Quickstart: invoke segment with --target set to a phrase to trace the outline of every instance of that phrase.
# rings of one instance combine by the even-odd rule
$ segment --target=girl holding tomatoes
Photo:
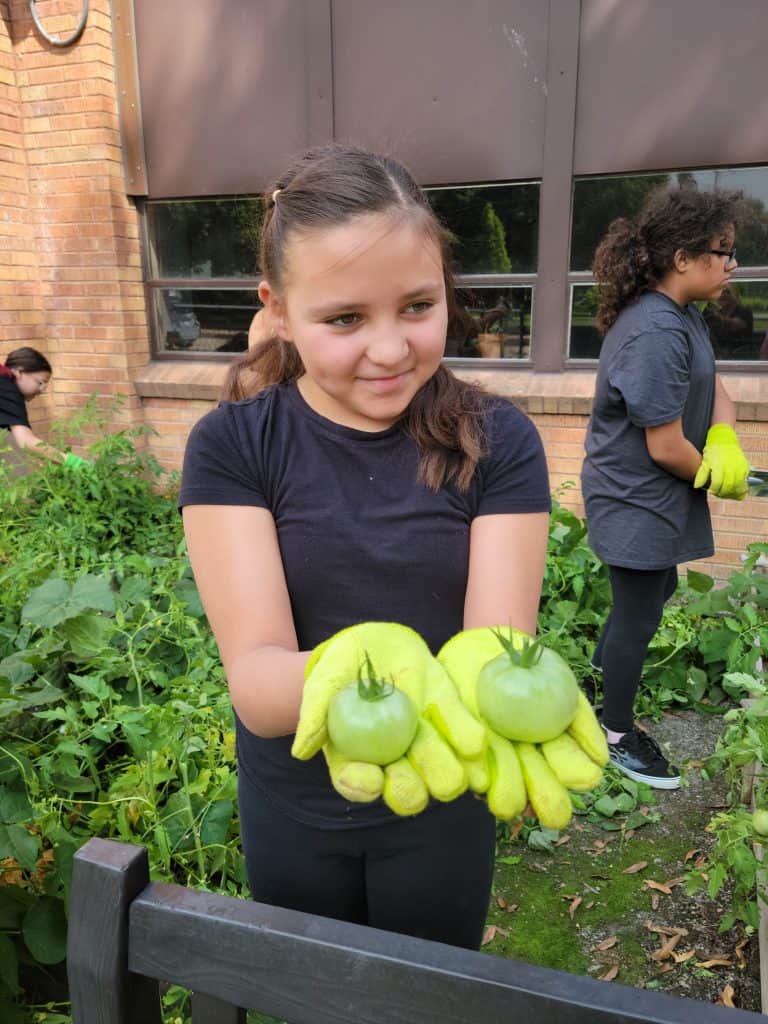
[[[713,536],[705,488],[721,498],[744,498],[749,467],[734,433],[735,408],[715,370],[715,359],[706,322],[694,303],[719,299],[736,264],[734,242],[739,196],[685,188],[652,193],[636,221],[616,220],[597,249],[594,268],[599,285],[598,326],[604,335],[582,474],[582,486],[591,547],[609,568],[613,603],[592,660],[602,672],[604,699],[602,718],[612,760],[627,776],[665,790],[679,787],[680,775],[648,733],[634,726],[633,708],[647,651],[660,622],[664,605],[677,587],[677,564],[713,555]]]
[[[295,161],[266,193],[260,260],[264,279],[258,291],[274,333],[232,366],[227,400],[197,423],[188,440],[180,498],[189,552],[201,596],[220,650],[236,715],[241,829],[252,895],[260,901],[478,949],[488,908],[496,825],[485,804],[469,795],[433,805],[414,817],[398,818],[380,801],[350,804],[332,788],[321,756],[301,762],[289,756],[301,702],[305,667],[313,649],[343,628],[363,622],[399,622],[421,634],[434,655],[446,640],[466,627],[506,624],[534,634],[546,551],[550,499],[545,458],[536,428],[515,406],[457,379],[442,363],[453,299],[446,233],[407,170],[391,160],[353,147],[331,146],[310,151]]]

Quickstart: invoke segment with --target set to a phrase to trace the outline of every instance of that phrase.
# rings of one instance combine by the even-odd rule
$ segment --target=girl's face
[[[686,282],[691,301],[719,299],[729,282],[731,273],[738,265],[735,259],[731,260],[728,256],[710,252],[695,257],[689,264]],[[735,229],[731,226],[721,235],[714,236],[710,241],[709,250],[716,250],[721,253],[728,253],[735,248]]]
[[[12,369],[15,378],[17,387],[27,402],[44,392],[51,378],[51,374],[46,371],[27,371]]]
[[[412,223],[383,214],[358,216],[345,225],[291,236],[286,252],[284,286],[279,297],[267,282],[260,284],[259,295],[273,316],[280,336],[296,346],[306,371],[297,384],[303,397],[317,413],[339,424],[366,431],[380,431],[392,425],[403,415],[419,388],[434,375],[443,357],[447,328],[447,306],[441,254],[438,243]]]

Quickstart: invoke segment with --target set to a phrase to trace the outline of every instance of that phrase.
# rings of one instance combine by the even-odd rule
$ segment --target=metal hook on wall
[[[73,32],[65,39],[49,35],[42,26],[39,20],[35,5],[37,0],[28,0],[30,12],[35,25],[38,31],[48,43],[54,46],[61,47],[66,47],[74,43],[81,35],[85,27],[87,19],[89,7],[89,0],[83,0],[83,8],[79,23]]]

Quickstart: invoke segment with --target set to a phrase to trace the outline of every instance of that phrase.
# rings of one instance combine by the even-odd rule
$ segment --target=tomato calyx
[[[388,681],[382,678],[375,670],[371,659],[368,653],[364,651],[364,663],[358,670],[357,683],[358,694],[362,700],[371,702],[383,699],[391,695],[395,688],[393,680]]]
[[[512,664],[521,668],[529,668],[535,666],[541,659],[544,647],[539,640],[523,636],[519,647],[515,645],[511,637],[506,637],[501,630],[493,628],[492,631],[501,644],[508,656]]]

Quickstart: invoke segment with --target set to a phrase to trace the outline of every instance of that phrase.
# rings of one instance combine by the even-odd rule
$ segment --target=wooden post
[[[67,943],[67,969],[72,1007],[73,1024],[162,1024],[158,981],[128,973],[128,916],[131,902],[149,883],[148,856],[145,848],[92,837],[75,855],[74,861]]]

